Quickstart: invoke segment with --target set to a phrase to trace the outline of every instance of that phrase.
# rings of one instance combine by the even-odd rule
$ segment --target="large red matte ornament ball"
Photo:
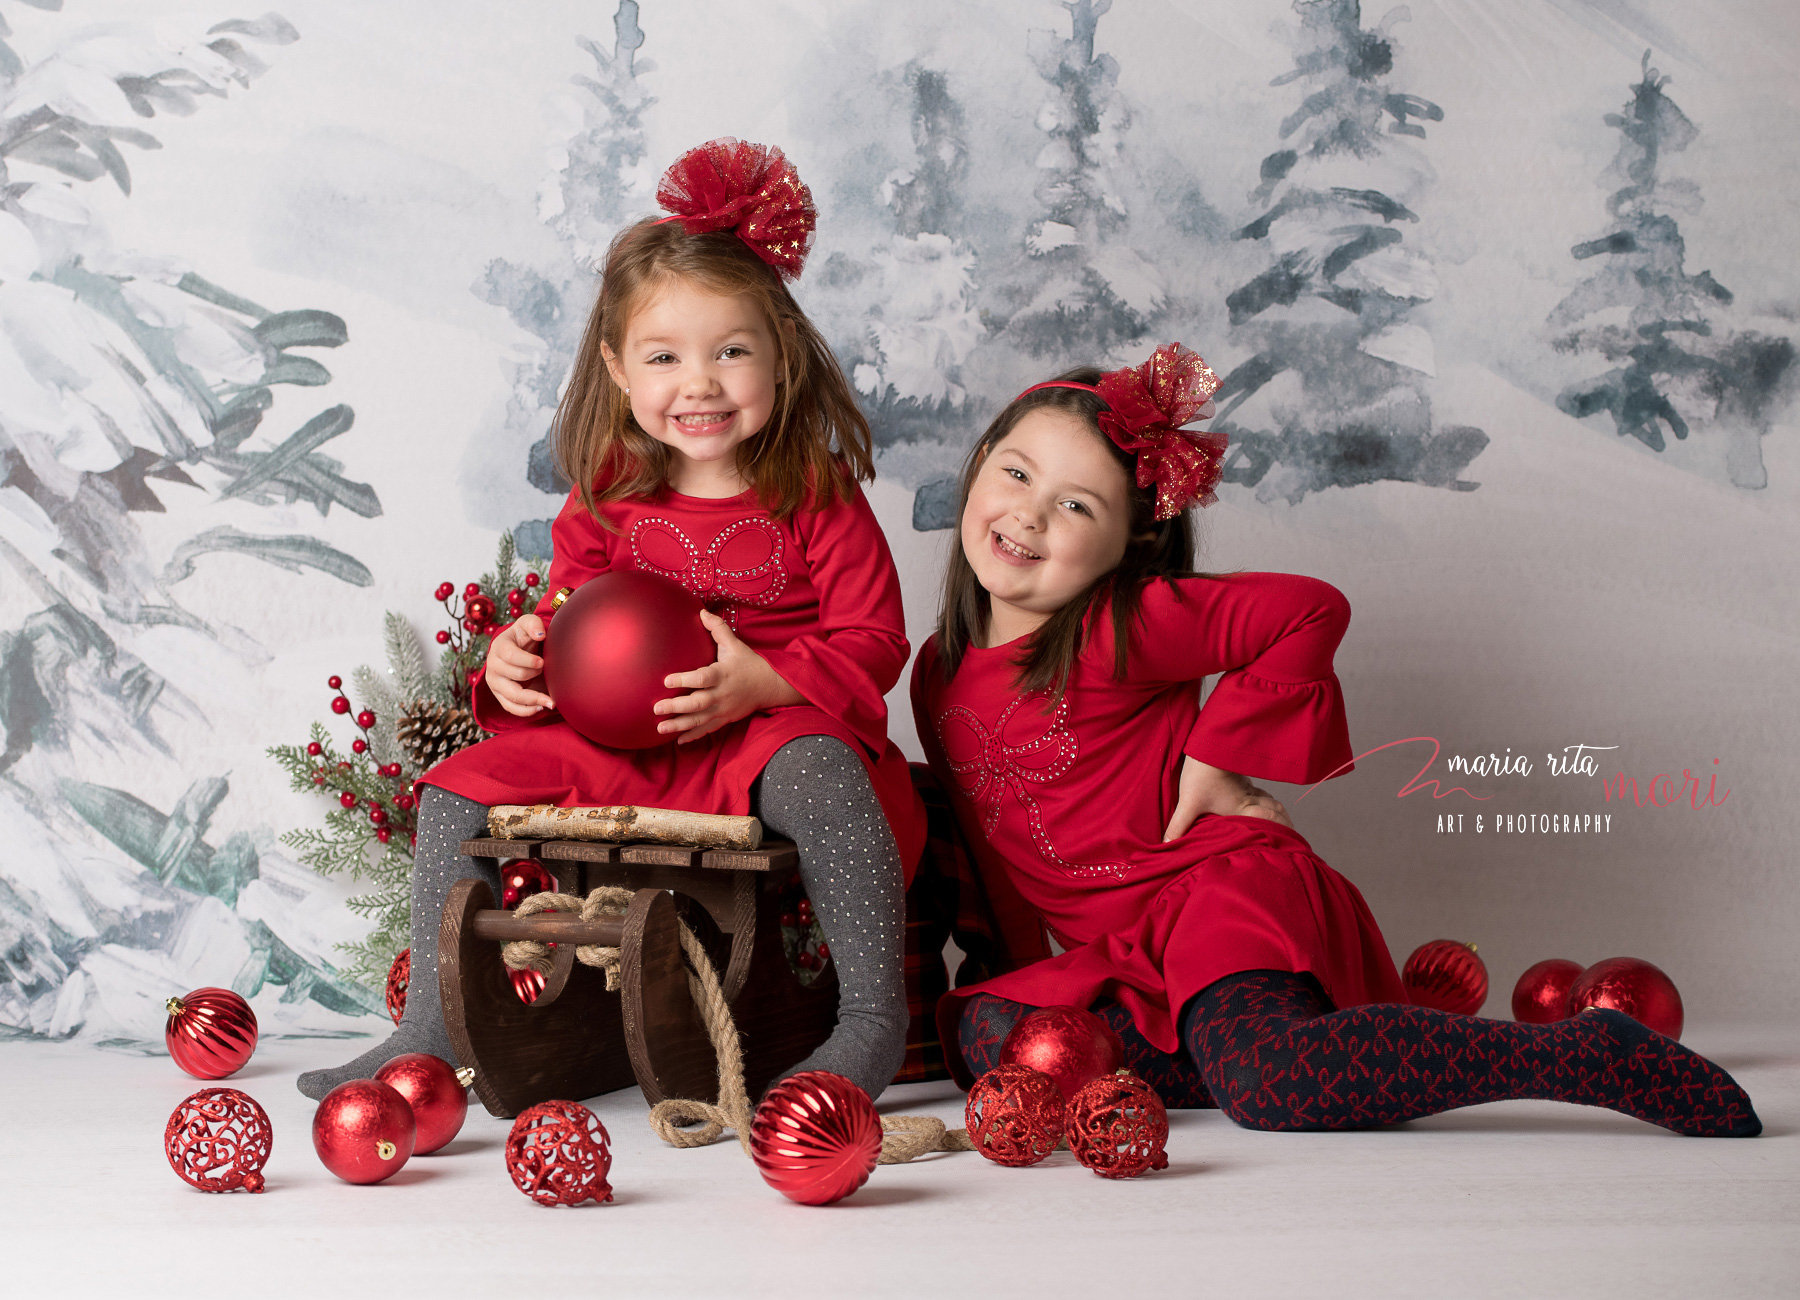
[[[416,1125],[414,1155],[424,1155],[439,1150],[453,1139],[463,1126],[468,1110],[467,1091],[474,1072],[466,1067],[458,1071],[441,1058],[425,1053],[409,1053],[391,1059],[376,1071],[375,1079],[397,1090],[411,1106]]]
[[[1070,1098],[1092,1079],[1118,1070],[1123,1064],[1123,1045],[1118,1035],[1103,1019],[1091,1012],[1074,1006],[1049,1006],[1027,1014],[1018,1021],[1001,1047],[1000,1064],[1020,1064],[1051,1076],[1063,1098]]]
[[[774,1086],[756,1109],[750,1132],[751,1157],[767,1183],[789,1199],[808,1205],[827,1205],[848,1196],[861,1187],[879,1160],[882,1138],[881,1122],[867,1093],[850,1080],[833,1072],[814,1070],[795,1075]]]
[[[236,1072],[252,1057],[259,1035],[256,1017],[245,999],[227,988],[205,987],[167,1000],[166,1045],[175,1064],[194,1077],[208,1080],[224,1078]]]
[[[243,1092],[228,1087],[199,1090],[183,1101],[172,1113],[165,1128],[165,1152],[176,1173],[189,1184],[206,1192],[224,1192],[241,1189],[257,1194],[264,1190],[263,1168],[272,1147],[272,1127],[262,1107]]]
[[[1647,1027],[1671,1038],[1679,1038],[1684,1022],[1684,1009],[1678,990],[1667,975],[1650,962],[1630,957],[1616,957],[1599,962],[1583,971],[1570,988],[1567,1003],[1568,1014],[1573,1015],[1591,1006],[1610,1007],[1631,1016]]]
[[[385,986],[385,1007],[393,1022],[398,1025],[403,1018],[410,976],[410,947],[401,951],[394,959],[387,974]]]
[[[969,1092],[965,1107],[965,1122],[973,1147],[986,1158],[1004,1166],[1021,1167],[1039,1162],[1052,1152],[1064,1136],[1066,1117],[1065,1099],[1051,1076],[1020,1064],[1001,1064],[984,1073]]]
[[[1511,1005],[1514,1020],[1521,1023],[1543,1024],[1565,1019],[1568,1014],[1567,1003],[1569,990],[1583,969],[1579,963],[1565,959],[1548,959],[1534,964],[1521,975],[1512,994]]]
[[[1487,971],[1474,945],[1447,940],[1434,940],[1421,945],[1407,960],[1401,972],[1401,982],[1412,1004],[1459,1014],[1474,1015],[1486,1000],[1489,984]]]
[[[1105,1179],[1129,1178],[1168,1167],[1165,1145],[1169,1130],[1164,1104],[1148,1083],[1125,1070],[1091,1081],[1073,1098],[1068,1111],[1067,1136],[1070,1150],[1080,1163]]]
[[[338,1084],[318,1105],[312,1125],[313,1144],[321,1160],[330,1171],[347,1182],[365,1184],[380,1182],[399,1170],[413,1153],[416,1139],[416,1122],[406,1098],[391,1085],[370,1078]]]
[[[698,669],[714,662],[718,648],[700,620],[701,604],[695,596],[670,581],[636,570],[619,570],[598,575],[575,590],[552,616],[542,650],[545,687],[563,718],[586,738],[612,748],[639,749],[675,742],[676,735],[659,733],[656,728],[667,717],[651,712],[655,702],[685,693],[662,685],[666,675]]]
[[[598,1204],[611,1200],[609,1135],[592,1111],[576,1102],[553,1100],[530,1107],[517,1117],[505,1146],[507,1169],[518,1189],[542,1206],[575,1205],[592,1198]]]

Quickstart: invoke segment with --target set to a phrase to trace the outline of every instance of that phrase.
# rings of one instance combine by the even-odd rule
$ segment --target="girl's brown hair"
[[[738,469],[776,519],[785,519],[804,503],[814,508],[833,504],[846,489],[846,479],[868,482],[874,478],[871,431],[832,352],[773,269],[732,232],[688,233],[682,221],[646,219],[620,232],[608,247],[598,295],[553,424],[557,468],[578,490],[591,513],[599,503],[656,491],[666,482],[668,450],[636,425],[626,396],[607,370],[602,348],[621,354],[631,314],[645,298],[671,279],[685,279],[720,295],[748,295],[761,307],[772,328],[780,359],[776,407],[764,429],[737,447]]]
[[[1088,426],[1126,473],[1130,506],[1127,547],[1118,567],[1099,577],[1030,635],[1013,661],[1019,670],[1017,680],[1021,691],[1052,690],[1052,703],[1060,700],[1076,659],[1092,634],[1088,618],[1102,603],[1109,605],[1114,648],[1113,677],[1125,677],[1130,629],[1139,611],[1142,589],[1153,579],[1221,576],[1193,571],[1195,548],[1190,511],[1182,511],[1161,522],[1155,521],[1156,489],[1135,486],[1135,457],[1117,447],[1099,428],[1097,415],[1108,407],[1098,395],[1081,389],[1044,388],[1015,399],[1001,411],[971,451],[960,477],[956,514],[959,541],[951,548],[937,633],[938,655],[946,681],[954,677],[970,645],[977,645],[989,619],[989,595],[980,584],[960,544],[960,524],[974,480],[983,462],[1031,410],[1051,409],[1072,415]],[[1056,376],[1057,380],[1094,385],[1103,377],[1098,369],[1085,366]]]

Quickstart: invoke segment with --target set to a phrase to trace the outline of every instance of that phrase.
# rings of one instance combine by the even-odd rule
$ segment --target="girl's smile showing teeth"
[[[1019,563],[1041,560],[1041,556],[1012,542],[996,531],[992,535],[994,539],[994,547],[1001,557]]]
[[[732,419],[734,412],[694,412],[670,417],[681,426],[686,430],[703,433],[716,431]]]

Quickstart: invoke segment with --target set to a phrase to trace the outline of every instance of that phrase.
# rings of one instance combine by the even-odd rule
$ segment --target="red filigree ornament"
[[[1489,984],[1488,973],[1473,944],[1446,940],[1434,940],[1421,945],[1408,958],[1401,972],[1401,982],[1412,1004],[1459,1014],[1474,1015],[1486,1000]]]
[[[314,1115],[312,1137],[315,1150],[326,1167],[339,1178],[357,1185],[381,1182],[399,1170],[413,1154],[416,1138],[416,1122],[406,1098],[390,1085],[372,1078],[342,1082],[322,1099]]]
[[[207,986],[167,1000],[166,1046],[177,1066],[196,1078],[211,1080],[227,1077],[242,1067],[252,1056],[258,1039],[257,1019],[245,998],[228,989]]]
[[[1568,991],[1584,969],[1579,963],[1564,959],[1548,959],[1534,964],[1521,975],[1512,993],[1511,1007],[1514,1020],[1521,1023],[1542,1024],[1554,1022],[1568,1017]]]
[[[437,1151],[451,1141],[464,1125],[468,1108],[467,1089],[475,1073],[466,1066],[459,1071],[437,1056],[425,1053],[408,1053],[391,1059],[377,1070],[375,1078],[393,1088],[405,1098],[413,1113],[416,1126],[414,1155],[423,1155]]]
[[[226,1192],[241,1189],[255,1194],[264,1191],[263,1169],[272,1147],[272,1125],[260,1105],[245,1093],[231,1088],[210,1088],[190,1094],[172,1113],[165,1128],[165,1152],[173,1169],[184,1181],[205,1192]]]
[[[1067,1137],[1070,1150],[1080,1163],[1102,1177],[1112,1179],[1130,1178],[1168,1167],[1165,1145],[1169,1131],[1165,1106],[1150,1085],[1125,1069],[1089,1082],[1072,1100],[1068,1108]]]
[[[965,1122],[973,1147],[986,1158],[1004,1166],[1021,1167],[1039,1162],[1053,1151],[1064,1136],[1067,1109],[1064,1097],[1052,1076],[1019,1064],[1001,1064],[984,1073],[970,1090],[965,1107]]]
[[[394,959],[387,974],[385,986],[385,1006],[394,1024],[399,1024],[404,1014],[410,974],[410,948],[401,951]]]
[[[1630,957],[1618,957],[1601,961],[1583,971],[1570,987],[1567,1003],[1568,1014],[1573,1015],[1591,1006],[1608,1007],[1623,1012],[1656,1032],[1678,1039],[1684,1023],[1684,1008],[1677,988],[1666,974],[1650,962]]]
[[[504,1150],[507,1169],[518,1189],[541,1206],[576,1205],[590,1199],[600,1204],[611,1200],[609,1135],[595,1114],[586,1107],[571,1101],[552,1100],[530,1107],[516,1118]]]
[[[1020,1064],[1051,1076],[1064,1099],[1071,1098],[1090,1080],[1118,1070],[1123,1064],[1123,1045],[1118,1035],[1099,1015],[1075,1006],[1061,1005],[1042,1008],[1022,1016],[1003,1043],[999,1060],[1000,1064]]]
[[[794,1075],[773,1087],[756,1109],[750,1132],[751,1157],[765,1181],[783,1195],[802,1204],[825,1205],[847,1197],[862,1186],[879,1160],[882,1138],[881,1122],[867,1093],[850,1080],[833,1072],[814,1070]]]

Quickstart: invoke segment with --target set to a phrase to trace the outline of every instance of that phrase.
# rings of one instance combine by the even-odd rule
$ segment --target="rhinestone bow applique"
[[[629,539],[636,568],[675,581],[710,607],[722,604],[721,614],[736,628],[736,606],[744,604],[766,607],[774,604],[786,589],[788,577],[784,562],[785,546],[783,535],[774,523],[765,517],[751,516],[737,520],[720,531],[703,552],[675,522],[659,517],[642,518],[632,529]]]

